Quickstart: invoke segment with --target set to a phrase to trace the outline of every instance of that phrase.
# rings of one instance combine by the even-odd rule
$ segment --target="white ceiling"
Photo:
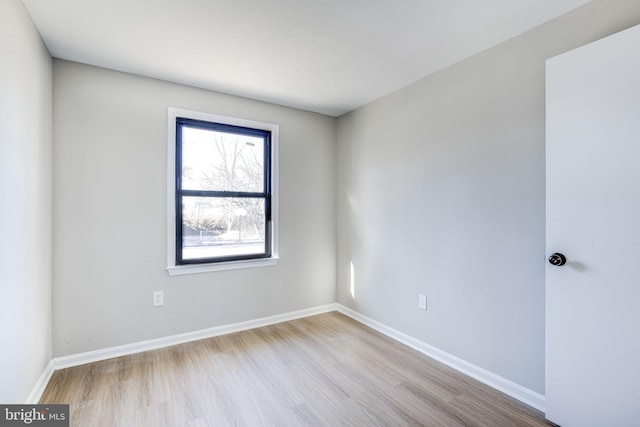
[[[22,0],[51,53],[55,57],[322,113],[337,116],[361,106],[460,60],[500,43],[584,4],[590,0]]]

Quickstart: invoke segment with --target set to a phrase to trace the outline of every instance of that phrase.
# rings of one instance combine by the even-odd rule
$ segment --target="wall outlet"
[[[153,294],[153,306],[155,307],[164,305],[164,292],[162,291],[154,291]]]
[[[419,309],[426,310],[427,310],[427,297],[424,295],[419,295]]]

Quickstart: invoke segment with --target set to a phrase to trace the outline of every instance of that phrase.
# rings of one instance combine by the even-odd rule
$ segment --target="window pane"
[[[184,125],[182,129],[182,188],[189,190],[224,191],[264,192],[264,150],[265,142],[263,138],[259,137],[191,127]]]
[[[186,260],[223,257],[265,253],[265,200],[260,198],[225,198],[183,197],[182,252],[182,258]]]

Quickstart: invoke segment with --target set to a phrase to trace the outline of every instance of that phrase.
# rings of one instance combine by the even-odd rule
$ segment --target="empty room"
[[[635,268],[640,252],[640,7],[638,0],[322,0],[1,0],[0,11],[0,425],[143,426],[500,426],[627,427],[640,425],[640,275]]]

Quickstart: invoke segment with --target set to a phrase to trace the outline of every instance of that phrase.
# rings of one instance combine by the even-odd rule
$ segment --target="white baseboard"
[[[52,359],[47,365],[26,400],[25,404],[30,405],[34,405],[38,403],[54,371],[54,364]]]
[[[38,402],[54,371],[75,366],[156,349],[217,336],[261,327],[333,311],[341,312],[357,321],[374,329],[393,339],[406,345],[452,368],[543,412],[545,411],[545,400],[544,396],[450,354],[365,316],[347,307],[337,303],[272,316],[175,335],[87,352],[52,359],[42,374],[28,398],[26,404],[34,404]]]
[[[545,412],[545,397],[540,394],[477,366],[428,344],[403,333],[365,316],[341,304],[337,304],[337,310],[353,319],[374,329],[393,339],[402,343],[454,369],[479,381],[516,399],[540,411]]]
[[[94,362],[137,353],[208,338],[270,325],[337,310],[337,303],[277,315],[216,327],[155,339],[149,340],[118,346],[82,353],[52,359],[54,370],[62,369]]]

